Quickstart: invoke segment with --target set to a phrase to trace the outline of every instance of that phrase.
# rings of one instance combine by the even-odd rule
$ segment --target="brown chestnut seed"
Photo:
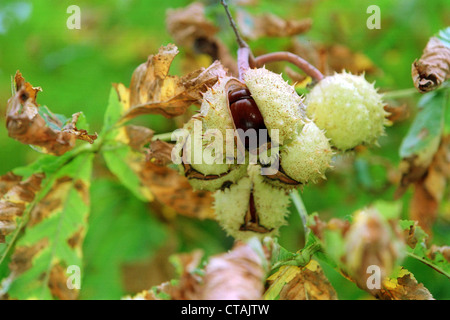
[[[230,105],[230,110],[236,129],[242,129],[244,133],[249,129],[255,129],[258,136],[258,147],[261,143],[261,140],[258,134],[260,129],[266,129],[263,118],[254,100],[251,96],[250,91],[246,88],[238,88],[228,91],[228,98]],[[249,147],[249,139],[248,137],[243,140],[241,136],[241,140],[247,150]],[[265,142],[270,141],[270,137],[266,137]]]

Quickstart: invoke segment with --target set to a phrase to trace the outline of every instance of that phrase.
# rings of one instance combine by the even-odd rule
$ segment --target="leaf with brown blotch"
[[[21,73],[17,71],[14,79],[15,87],[14,95],[8,101],[6,119],[6,125],[8,130],[9,136],[25,144],[33,145],[40,148],[43,152],[55,155],[61,155],[73,148],[77,139],[86,141],[92,144],[97,137],[97,134],[89,135],[86,130],[79,129],[75,126],[81,113],[77,113],[73,115],[71,120],[62,121],[63,117],[52,113],[45,107],[39,107],[36,101],[37,93],[42,89],[39,87],[34,87],[23,78]]]
[[[1,197],[14,186],[18,184],[22,179],[22,177],[14,174],[13,172],[9,172],[4,175],[0,177],[0,197]]]
[[[167,15],[166,22],[168,30],[177,45],[182,46],[191,51],[186,53],[188,58],[192,55],[207,54],[213,61],[218,60],[233,74],[237,75],[237,65],[234,59],[225,45],[216,35],[219,29],[210,21],[206,18],[204,5],[199,2],[194,2],[185,8],[171,9],[167,10]],[[196,65],[194,57],[187,60],[189,65],[187,68],[191,70]]]
[[[413,274],[407,270],[402,267],[397,277],[389,278],[383,281],[382,287],[378,293],[377,292],[376,298],[383,300],[434,300],[434,299],[430,292],[422,284],[418,283]]]
[[[293,36],[307,32],[311,27],[313,21],[309,18],[298,20],[285,20],[271,13],[267,13],[259,16],[254,16],[243,10],[239,10],[237,13],[237,22],[244,37],[254,40],[263,37],[288,37]]]
[[[337,300],[337,295],[334,289],[329,282],[320,266],[315,260],[311,260],[305,267],[289,266],[283,266],[275,273],[268,278],[269,287],[264,294],[264,298],[268,300]]]
[[[41,183],[45,176],[43,173],[38,173],[34,174],[24,181],[21,181],[22,177],[15,175],[10,172],[0,178],[0,238],[0,243],[5,242],[5,236],[14,231],[16,227],[16,218],[22,216],[27,205],[34,200],[36,194],[40,189]]]
[[[450,135],[441,138],[441,143],[438,150],[435,154],[429,167],[424,169],[422,176],[417,180],[414,181],[414,192],[410,206],[410,218],[417,221],[427,234],[431,235],[432,231],[432,227],[437,217],[439,204],[441,203],[448,181],[450,178]]]
[[[450,263],[450,246],[440,246],[432,245],[429,251],[428,255],[429,259],[433,260],[436,258],[437,254],[441,254],[442,256],[446,261]]]
[[[226,71],[218,60],[216,61],[206,69],[201,69],[193,72],[181,78],[176,76],[169,75],[169,69],[173,60],[178,53],[178,49],[173,43],[160,48],[158,54],[150,55],[146,63],[141,64],[133,73],[130,85],[130,108],[124,116],[122,120],[128,120],[140,115],[149,114],[159,114],[169,118],[181,115],[193,104],[199,104],[202,99],[202,93],[206,91],[208,87],[213,86],[219,77],[226,75]]]
[[[426,46],[420,59],[415,61],[412,65],[412,77],[415,87],[422,93],[434,90],[440,86],[444,81],[450,77],[450,45],[448,39],[444,39],[445,34],[449,37],[450,31],[450,27],[442,31],[440,35],[430,38]]]
[[[201,219],[214,217],[213,204],[214,200],[211,192],[202,190],[194,191],[187,178],[181,175],[176,171],[168,167],[160,166],[150,161],[143,163],[140,172],[140,177],[143,184],[148,188],[158,201],[173,209],[180,214]]]
[[[252,247],[247,244],[241,243],[237,243],[230,252],[212,257],[209,261],[205,269],[204,282],[202,289],[201,299],[216,300],[257,300],[261,299],[264,292],[265,272],[264,267],[265,261],[256,253]]]
[[[92,170],[93,154],[84,153],[73,158],[58,170],[47,174],[46,185],[37,196],[29,210],[28,218],[25,222],[20,238],[16,240],[11,258],[10,267],[11,272],[8,279],[10,283],[7,290],[8,295],[12,298],[21,299],[74,299],[78,294],[78,290],[69,290],[66,285],[72,271],[66,268],[70,266],[77,266],[82,270],[82,244],[87,228],[87,223],[90,205],[89,188]],[[7,195],[15,188],[11,188]]]

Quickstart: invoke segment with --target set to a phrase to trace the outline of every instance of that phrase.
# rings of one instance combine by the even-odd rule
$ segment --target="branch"
[[[259,56],[260,57],[255,58],[255,67],[261,67],[267,63],[281,61],[286,61],[291,63],[295,65],[302,70],[308,75],[317,81],[323,80],[324,76],[320,71],[308,62],[300,57],[290,52],[284,52],[276,52],[263,55]]]
[[[227,4],[225,0],[221,0],[221,2],[224,8],[231,26],[235,34],[237,42],[240,48],[247,48],[249,47],[247,43],[243,40],[237,28],[237,26],[230,12]]]

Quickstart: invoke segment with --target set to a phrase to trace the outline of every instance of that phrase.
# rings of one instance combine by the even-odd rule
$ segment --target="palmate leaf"
[[[120,299],[126,292],[124,287],[123,268],[125,264],[140,261],[148,261],[164,243],[168,242],[168,235],[167,228],[150,213],[146,204],[132,196],[125,187],[116,182],[104,179],[100,179],[92,183],[91,191],[92,202],[89,220],[89,229],[83,245],[85,268],[80,295],[80,299]],[[142,275],[137,276],[142,279],[146,277]]]
[[[143,201],[153,201],[153,196],[149,190],[141,182],[137,173],[139,170],[139,163],[145,159],[145,155],[141,152],[134,151],[130,144],[130,139],[126,127],[123,126],[115,128],[114,124],[118,122],[120,118],[129,107],[129,91],[122,85],[120,84],[111,89],[108,106],[105,114],[103,134],[105,135],[105,142],[102,150],[102,154],[109,169],[119,180],[125,186],[139,199]]]
[[[446,93],[443,91],[439,91],[425,94],[419,102],[419,111],[410,128],[408,133],[404,139],[400,148],[400,156],[403,158],[417,157],[420,165],[430,160],[435,151],[437,150],[441,136],[444,124],[444,115],[446,104]]]
[[[30,210],[29,219],[24,233],[16,242],[9,266],[11,271],[8,280],[9,284],[7,290],[9,297],[20,299],[75,299],[78,294],[77,290],[68,289],[67,282],[68,274],[66,273],[67,267],[74,265],[82,268],[82,255],[81,244],[87,229],[87,219],[89,211],[89,189],[93,154],[81,153],[48,177],[45,185],[37,197],[37,201]]]
[[[0,265],[5,265],[4,260],[6,256],[11,254],[10,250],[22,227],[26,224],[29,213],[34,206],[45,194],[41,188],[46,184],[57,171],[74,157],[77,150],[72,150],[59,157],[48,155],[44,155],[34,162],[26,166],[16,168],[11,171],[0,178],[0,211],[0,222],[10,222],[15,227],[9,230],[5,230],[6,225],[0,226],[0,232],[4,237],[0,243]],[[30,184],[30,182],[37,182],[36,177],[46,177],[38,185],[34,183]],[[14,176],[16,180],[14,183],[11,181]],[[7,204],[13,204],[14,208]]]

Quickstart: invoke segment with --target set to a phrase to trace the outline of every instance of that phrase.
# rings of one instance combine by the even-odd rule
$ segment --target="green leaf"
[[[119,120],[125,109],[124,105],[119,99],[118,93],[116,89],[112,88],[107,109],[105,115],[103,132],[105,141],[101,150],[107,166],[110,171],[118,178],[121,183],[125,186],[139,199],[146,202],[153,200],[153,196],[148,188],[142,184],[138,175],[141,163],[144,161],[144,154],[133,150],[128,144],[128,138],[125,127],[120,127],[114,128],[114,126]],[[119,85],[117,90],[124,88]]]
[[[408,158],[417,155],[420,157],[434,154],[438,147],[444,125],[444,114],[446,103],[446,94],[445,89],[426,93],[419,101],[419,111],[414,120],[409,130],[400,147],[400,156],[403,158]]]
[[[11,171],[16,175],[21,176],[23,181],[29,178],[34,174],[39,173],[44,173],[47,178],[44,179],[41,184],[42,186],[49,183],[50,177],[74,157],[80,150],[80,148],[69,151],[61,156],[43,155],[34,162],[27,166],[15,168]],[[44,196],[43,192],[39,192],[31,203],[26,204],[26,206],[22,214],[15,217],[15,221],[17,226],[14,231],[6,236],[5,243],[0,243],[0,265],[6,263],[4,260],[7,255],[11,255],[11,250],[13,247],[14,243],[13,243],[23,226],[27,221],[27,217],[31,208],[39,201],[39,198]]]
[[[108,104],[104,117],[104,120],[102,133],[104,134],[112,129],[119,121],[121,117],[124,113],[126,109],[126,107],[120,100],[119,94],[118,90],[124,89],[124,87],[120,84],[115,87],[111,87]]]
[[[87,219],[89,212],[89,191],[93,154],[80,154],[64,166],[54,174],[39,195],[38,201],[32,210],[24,235],[17,241],[14,253],[11,258],[10,268],[13,272],[13,280],[8,291],[9,297],[21,299],[50,299],[54,298],[65,299],[76,298],[77,292],[67,288],[66,283],[67,276],[66,268],[73,265],[82,268],[82,255],[81,244],[87,229]]]
[[[146,202],[153,200],[153,196],[149,189],[143,185],[137,173],[139,170],[140,163],[144,161],[144,155],[135,151],[128,145],[117,142],[106,142],[102,153],[108,168],[119,180],[126,187],[140,200]],[[137,170],[133,170],[134,167]]]
[[[92,203],[91,208],[92,213],[89,218],[89,229],[83,246],[85,265],[85,270],[81,290],[81,299],[119,299],[126,294],[121,276],[121,268],[124,263],[146,260],[152,256],[160,246],[167,241],[168,233],[166,227],[151,214],[146,204],[131,196],[127,189],[117,183],[102,179],[94,182],[91,188]]]
[[[407,248],[407,254],[411,257],[416,259],[448,277],[450,280],[450,262],[446,260],[442,253],[438,252],[433,252],[432,249],[427,246],[427,242],[428,236],[424,230],[419,226],[418,226],[416,221],[408,220],[399,220],[399,226],[404,230],[408,232],[410,236],[408,240],[409,244]]]

